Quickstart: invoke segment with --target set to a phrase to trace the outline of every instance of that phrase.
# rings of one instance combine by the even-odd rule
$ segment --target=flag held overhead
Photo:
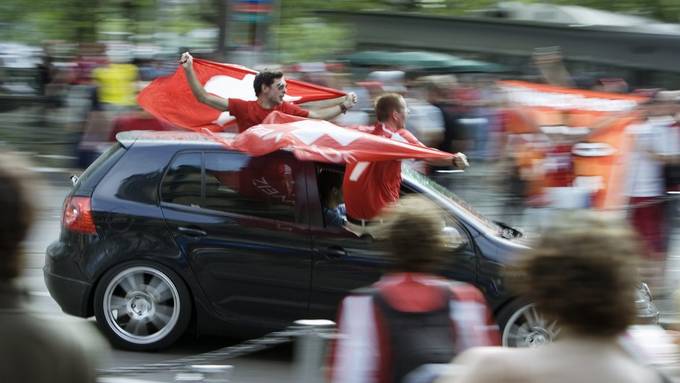
[[[194,97],[183,70],[180,65],[174,74],[156,79],[138,94],[138,102],[141,107],[156,117],[177,126],[198,131],[205,129],[212,131],[222,131],[227,127],[234,123],[234,118],[227,112],[221,112],[201,103]],[[225,64],[199,59],[194,59],[193,64],[194,70],[199,81],[207,92],[225,98],[237,98],[247,100],[256,100],[253,85],[253,80],[258,72],[238,65]],[[287,80],[288,89],[284,101],[302,104],[309,102],[331,99],[346,95],[337,90],[295,80]]]

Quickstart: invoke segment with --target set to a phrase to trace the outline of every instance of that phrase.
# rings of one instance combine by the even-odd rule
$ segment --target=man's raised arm
[[[185,72],[186,77],[193,94],[199,102],[200,102],[221,111],[228,111],[229,107],[229,104],[227,99],[211,94],[205,91],[205,90],[198,80],[194,71],[193,64],[193,58],[189,52],[184,52],[181,57],[180,62]]]
[[[326,120],[330,120],[345,112],[353,107],[357,102],[357,97],[355,93],[351,92],[346,95],[347,96],[337,98],[332,100],[326,100],[323,102],[331,102],[335,101],[335,103],[328,106],[317,109],[309,109],[309,118]]]

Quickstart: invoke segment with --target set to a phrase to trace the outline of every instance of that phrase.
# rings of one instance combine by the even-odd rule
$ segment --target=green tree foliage
[[[123,31],[135,35],[149,34],[153,32],[167,32],[184,33],[196,28],[211,26],[226,29],[227,0],[32,0],[1,0],[0,5],[0,41],[21,41],[31,43],[38,43],[45,40],[63,40],[77,42],[89,42],[101,38],[101,32]],[[269,39],[273,47],[283,52],[283,59],[290,61],[324,57],[347,48],[352,36],[350,27],[317,18],[313,13],[318,10],[385,11],[401,11],[448,15],[460,15],[470,10],[492,7],[497,1],[491,0],[442,0],[438,2],[419,0],[272,0],[279,11],[271,28]],[[680,22],[680,0],[543,0],[550,3],[563,5],[570,4],[645,16],[668,22]],[[540,2],[533,0],[518,0],[526,2]]]

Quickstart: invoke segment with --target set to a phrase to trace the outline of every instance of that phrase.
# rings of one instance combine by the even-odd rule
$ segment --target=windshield
[[[467,212],[470,217],[483,226],[499,235],[502,233],[503,228],[480,213],[471,205],[451,191],[440,185],[440,184],[421,173],[415,170],[405,163],[403,164],[402,169],[403,175],[414,180],[418,183],[432,192],[453,202],[463,210]]]

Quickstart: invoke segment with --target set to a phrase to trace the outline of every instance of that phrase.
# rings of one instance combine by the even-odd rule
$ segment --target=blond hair
[[[442,232],[444,221],[442,211],[438,206],[421,196],[412,195],[404,197],[386,214],[385,218],[388,222],[386,230],[386,238],[391,255],[394,259],[395,265],[398,271],[427,272],[438,266],[442,259],[445,247]]]

